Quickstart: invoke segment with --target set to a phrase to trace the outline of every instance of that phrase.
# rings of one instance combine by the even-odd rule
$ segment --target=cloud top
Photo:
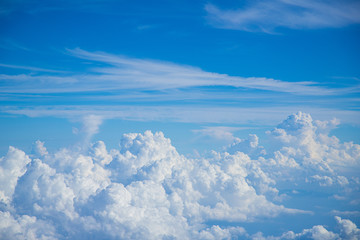
[[[341,143],[335,136],[329,136],[324,129],[333,127],[329,122],[314,121],[309,114],[299,112],[288,117],[268,134],[275,144],[272,148],[266,149],[261,145],[258,137],[252,133],[247,140],[235,138],[230,146],[222,152],[212,151],[205,156],[190,158],[179,154],[169,139],[160,132],[129,133],[123,135],[118,149],[108,149],[102,140],[92,144],[84,151],[79,152],[75,149],[62,149],[54,153],[49,153],[42,141],[36,141],[31,157],[15,147],[10,147],[7,155],[0,159],[0,237],[10,239],[87,239],[91,237],[99,239],[227,239],[239,237],[252,239],[264,237],[262,233],[250,234],[241,224],[262,221],[273,218],[304,216],[314,217],[319,208],[299,204],[295,197],[299,192],[310,191],[319,192],[327,196],[326,201],[350,201],[356,196],[360,181],[351,170],[360,168],[360,146],[352,143]],[[359,236],[359,230],[353,221],[336,217],[340,232],[333,232],[320,224],[299,233],[287,232],[280,237],[268,237],[272,239],[288,238],[293,239],[308,237],[316,239],[335,239],[340,236],[345,239],[351,239]],[[99,122],[97,118],[89,117],[89,132],[96,132]],[[330,213],[340,212],[333,208],[333,202],[331,206],[324,205]],[[331,197],[335,194],[342,197]],[[220,227],[217,222],[223,223]]]

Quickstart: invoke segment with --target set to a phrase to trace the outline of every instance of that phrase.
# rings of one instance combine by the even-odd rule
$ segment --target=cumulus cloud
[[[25,215],[15,217],[9,212],[4,212],[0,211],[0,238],[3,239],[33,240],[39,239],[42,240],[53,240],[58,239],[58,235],[56,233],[56,229],[50,224],[45,221],[39,220],[35,218],[37,217]]]
[[[337,222],[340,227],[340,233],[343,238],[343,239],[347,239],[351,240],[360,239],[360,230],[356,225],[356,224],[351,221],[347,219],[343,219],[337,216],[335,218]]]
[[[265,1],[254,1],[236,10],[223,10],[212,4],[208,4],[204,7],[208,14],[208,20],[216,27],[230,29],[234,29],[246,31],[258,31],[271,33],[278,28],[303,29],[312,29],[325,28],[342,27],[347,25],[360,23],[360,6],[358,1],[350,0],[341,1],[331,0],[283,0]]]
[[[274,236],[266,237],[261,238],[263,239],[273,239],[271,240],[280,239],[303,239],[326,240],[339,240],[337,239],[352,240],[359,239],[360,235],[360,231],[355,224],[351,221],[347,219],[342,219],[336,215],[335,219],[337,223],[337,228],[339,232],[334,232],[327,230],[325,226],[321,225],[316,225],[309,229],[305,229],[299,233],[295,233],[291,231],[284,233],[279,237],[272,237]],[[263,235],[260,233],[261,237]]]
[[[14,191],[17,184],[18,178],[22,176],[26,171],[26,166],[31,160],[24,152],[13,147],[9,147],[8,154],[4,157],[0,158],[0,201],[7,204],[11,202]]]
[[[327,230],[324,226],[320,225],[315,225],[317,226],[314,226],[310,229],[305,229],[300,233],[295,233],[291,231],[287,232],[283,234],[279,237],[269,237],[265,238],[265,237],[262,239],[303,239],[324,240],[334,240],[339,239],[339,235],[330,231]]]
[[[330,136],[324,132],[324,127],[327,123],[326,122],[314,121],[310,115],[305,113],[300,112],[290,116],[271,131],[267,132],[273,139],[273,143],[277,146],[279,150],[275,151],[274,155],[272,159],[273,164],[284,164],[295,167],[301,167],[307,174],[311,174],[310,178],[319,182],[320,185],[329,186],[336,183],[342,186],[348,185],[349,181],[343,174],[354,177],[350,172],[354,169],[359,169],[360,149],[360,145],[350,142],[342,143],[334,136]],[[334,126],[328,126],[331,128]]]
[[[278,144],[266,152],[256,135],[250,135],[247,140],[235,139],[233,144],[221,152],[212,151],[208,156],[191,159],[180,154],[162,132],[129,133],[124,134],[117,149],[107,149],[105,143],[101,141],[91,144],[85,152],[66,149],[61,149],[54,153],[48,152],[43,142],[37,141],[34,146],[33,154],[29,156],[22,151],[13,147],[9,148],[8,154],[0,159],[0,189],[1,193],[0,216],[0,237],[10,239],[90,239],[198,239],[267,238],[261,233],[251,235],[245,229],[241,223],[257,222],[284,216],[306,215],[313,212],[284,200],[290,197],[285,190],[296,186],[308,190],[315,187],[311,181],[320,182],[315,189],[327,188],[331,195],[345,193],[344,201],[349,201],[349,197],[359,184],[351,178],[346,170],[347,166],[354,167],[359,166],[359,145],[342,142],[328,135],[324,128],[331,125],[314,121],[310,115],[303,113],[298,113],[290,116],[267,134]],[[359,230],[353,221],[336,217],[340,232],[329,231],[322,225],[317,225],[300,233],[288,232],[283,234],[282,238],[293,239],[304,237],[316,239],[335,239],[339,237],[346,239],[356,239],[359,235]],[[90,117],[88,128],[90,132],[96,132],[99,121]],[[354,190],[342,192],[335,186],[348,187]]]

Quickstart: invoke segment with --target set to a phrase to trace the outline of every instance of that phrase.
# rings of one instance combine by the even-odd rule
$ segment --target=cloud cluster
[[[82,151],[62,149],[54,153],[49,153],[41,141],[36,141],[31,156],[13,147],[9,148],[8,154],[0,159],[0,237],[8,239],[208,239],[250,238],[255,239],[265,238],[262,233],[250,234],[242,227],[242,223],[256,222],[283,216],[311,216],[314,212],[301,205],[289,207],[285,199],[297,197],[285,192],[285,189],[301,190],[306,188],[329,189],[330,194],[342,195],[343,201],[350,201],[351,194],[358,191],[359,183],[351,170],[358,169],[360,165],[360,146],[352,143],[341,143],[336,137],[328,135],[329,129],[337,125],[337,120],[327,122],[313,121],[310,115],[300,112],[290,116],[273,130],[268,133],[275,145],[266,149],[260,145],[257,135],[250,135],[248,140],[237,139],[223,152],[212,152],[207,156],[192,159],[179,154],[171,143],[161,132],[130,133],[123,135],[118,149],[108,150],[104,142],[99,141]],[[359,235],[359,230],[353,221],[336,217],[340,232],[335,233],[320,225],[304,230],[300,233],[288,232],[279,237],[267,237],[271,239],[294,239],[305,237],[316,239],[356,239]],[[98,119],[90,118],[89,129],[96,131],[98,126]],[[339,186],[348,189],[345,191],[339,190]]]
[[[271,160],[272,164],[279,166],[280,165],[295,169],[297,168],[303,170],[309,181],[317,181],[320,185],[327,186],[335,184],[342,186],[348,185],[351,181],[356,182],[356,175],[354,171],[359,169],[360,149],[360,145],[350,142],[342,143],[334,136],[329,136],[329,132],[339,124],[338,120],[334,119],[330,121],[313,121],[311,115],[300,112],[290,116],[277,127],[271,131],[267,132],[273,139],[273,142],[278,144],[279,150],[275,151]]]
[[[222,10],[211,4],[207,4],[205,8],[208,14],[208,18],[211,23],[219,28],[234,29],[246,31],[258,31],[272,33],[275,29],[280,27],[294,29],[311,29],[335,27],[341,27],[356,23],[360,23],[360,6],[358,1],[350,0],[341,1],[333,0],[283,0],[265,1],[254,1],[248,6],[235,10]]]
[[[335,233],[326,229],[323,225],[316,225],[309,229],[305,229],[299,233],[294,233],[293,231],[289,231],[284,233],[280,236],[276,237],[272,236],[268,237],[264,237],[260,232],[252,236],[253,239],[273,240],[288,239],[288,240],[293,239],[303,239],[326,240],[336,240],[340,239],[347,240],[355,240],[360,238],[360,230],[354,223],[347,219],[342,219],[336,216],[335,218],[337,225],[338,232]]]

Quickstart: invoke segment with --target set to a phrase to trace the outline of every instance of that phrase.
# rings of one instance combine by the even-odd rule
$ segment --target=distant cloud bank
[[[43,142],[37,140],[32,153],[28,154],[17,148],[9,147],[8,154],[0,159],[0,239],[210,239],[298,239],[302,238],[325,239],[356,239],[360,237],[360,231],[354,222],[344,218],[346,212],[323,203],[329,214],[340,213],[343,217],[336,216],[337,230],[331,231],[324,225],[317,225],[295,234],[291,229],[280,236],[265,236],[261,231],[251,235],[241,224],[268,219],[302,215],[312,217],[318,211],[307,204],[288,207],[287,203],[305,193],[318,192],[326,195],[327,201],[343,201],[351,203],[359,190],[360,180],[357,175],[360,165],[360,146],[351,142],[342,143],[334,136],[329,136],[329,131],[337,125],[338,121],[316,121],[308,114],[299,112],[290,116],[275,128],[267,132],[274,145],[266,149],[260,144],[257,135],[251,135],[246,141],[220,132],[231,131],[235,129],[204,129],[203,134],[213,134],[227,140],[234,139],[233,143],[222,152],[212,151],[210,155],[192,159],[179,154],[162,132],[131,133],[123,135],[118,149],[108,150],[104,142],[99,141],[89,145],[83,145],[81,149],[63,149],[49,154]],[[86,121],[85,130],[91,134],[97,132],[101,119],[91,115]],[[229,225],[208,224],[212,221],[220,221]],[[350,214],[357,209],[359,203],[352,203],[353,208]]]

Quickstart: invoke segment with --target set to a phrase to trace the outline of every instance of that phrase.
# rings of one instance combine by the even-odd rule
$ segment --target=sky
[[[0,8],[0,238],[13,239],[315,239],[360,239],[360,209],[359,178],[360,162],[360,2],[356,0],[283,0],[193,1],[57,0],[52,1],[28,0],[1,0]]]

